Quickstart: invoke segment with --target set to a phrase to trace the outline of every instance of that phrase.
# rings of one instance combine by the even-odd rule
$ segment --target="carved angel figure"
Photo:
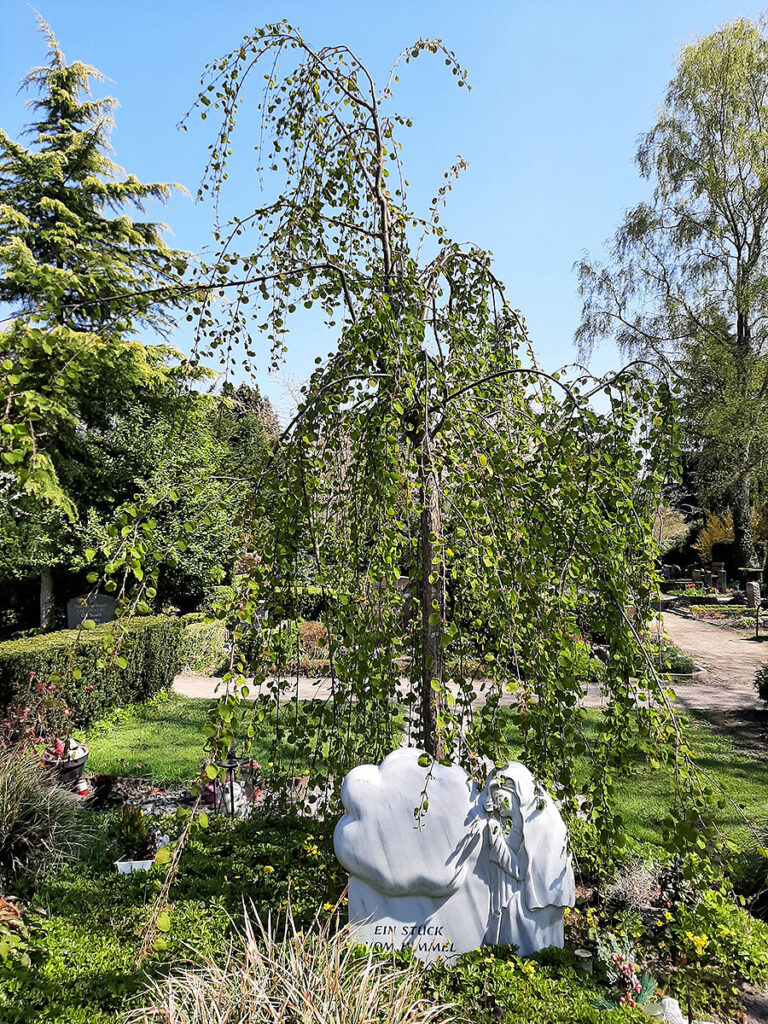
[[[486,813],[490,871],[490,913],[485,942],[502,945],[515,944],[522,957],[550,945],[563,946],[563,909],[575,902],[575,881],[567,844],[567,830],[558,810],[548,793],[536,784],[531,772],[522,764],[514,762],[488,776],[483,799]]]

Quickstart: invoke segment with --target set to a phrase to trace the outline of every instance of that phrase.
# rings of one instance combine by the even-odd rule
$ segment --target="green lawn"
[[[202,730],[209,702],[171,694],[167,700],[117,711],[113,722],[102,723],[89,731],[87,741],[91,751],[88,767],[91,772],[147,777],[156,782],[181,782],[191,779],[198,771],[202,758]],[[764,832],[768,823],[768,761],[759,759],[738,746],[738,742],[709,728],[703,715],[690,724],[690,734],[700,767],[721,785],[733,803],[718,811],[718,825],[726,832],[743,841],[750,835],[739,810]],[[649,769],[638,763],[636,774],[617,784],[618,795],[629,834],[641,842],[657,842],[659,826],[671,804],[673,794],[671,772],[667,769]],[[273,755],[268,713],[252,743],[251,754],[265,764]],[[599,726],[600,712],[592,709],[585,715],[585,731],[588,737],[594,737]],[[301,752],[294,751],[297,773],[307,761]],[[510,733],[509,756],[518,756],[515,735]],[[283,755],[292,753],[284,745]]]
[[[89,730],[85,739],[90,752],[88,772],[146,777],[158,782],[177,782],[189,780],[196,774],[202,760],[202,730],[209,702],[172,695],[167,700],[121,709]]]
[[[90,728],[85,737],[90,753],[87,768],[90,773],[123,775],[150,779],[157,783],[178,783],[190,780],[197,774],[204,759],[202,730],[209,707],[216,702],[171,694],[166,697],[120,709]],[[247,719],[255,725],[256,733],[250,743],[248,754],[264,766],[279,757],[280,764],[289,769],[288,774],[300,775],[308,771],[311,759],[321,753],[310,744],[294,745],[287,734],[294,714],[294,705],[285,704],[281,712],[282,734],[277,750],[273,744],[274,710],[267,700],[257,713]],[[321,713],[330,714],[330,710],[322,702],[302,701],[297,714],[310,720],[302,726],[305,734],[312,735],[314,722]],[[402,728],[402,713],[395,711],[392,718],[393,732]],[[245,709],[253,706],[249,701]]]
[[[713,730],[709,725],[705,713],[689,714],[690,721],[687,732],[699,768],[709,776],[710,781],[721,787],[727,803],[716,811],[716,822],[720,830],[741,844],[752,845],[755,833],[750,826],[754,826],[760,836],[761,845],[768,845],[768,760],[761,759],[739,745],[738,741]],[[668,767],[651,768],[637,759],[635,769],[629,777],[616,782],[617,798],[627,833],[640,843],[658,843],[661,824],[672,806],[674,794],[672,769]],[[596,739],[600,724],[601,712],[595,708],[584,713],[584,734],[590,742]],[[507,756],[513,759],[520,756],[519,735],[514,727],[507,727]],[[576,778],[587,776],[588,766],[583,757],[576,764]]]

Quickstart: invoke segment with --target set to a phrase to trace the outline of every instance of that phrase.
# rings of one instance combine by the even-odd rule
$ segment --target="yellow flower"
[[[569,907],[565,907],[564,912],[564,917],[568,917],[569,916],[571,912],[571,908]]]
[[[274,867],[270,865],[265,865],[263,868],[263,872],[266,874],[273,873],[274,871]]]
[[[327,911],[330,911],[334,909],[334,905],[331,903],[327,902],[323,904],[323,909]]]
[[[667,921],[671,921],[673,919],[673,915],[671,914],[669,910],[668,910],[664,912],[664,917]]]
[[[655,925],[658,927],[662,927],[663,925],[663,921],[659,919],[660,920],[656,920]]]
[[[521,965],[521,971],[525,974],[531,976],[535,974],[535,967],[533,963],[527,961]]]

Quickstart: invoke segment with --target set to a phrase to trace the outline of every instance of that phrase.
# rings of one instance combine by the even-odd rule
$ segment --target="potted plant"
[[[113,862],[118,871],[123,874],[147,870],[153,865],[156,850],[169,842],[169,837],[149,830],[146,817],[139,806],[124,804],[117,810],[112,848],[118,850],[121,855]]]
[[[43,764],[54,778],[57,784],[73,790],[77,790],[90,752],[83,742],[69,735],[66,739],[56,737],[44,750],[42,756]]]

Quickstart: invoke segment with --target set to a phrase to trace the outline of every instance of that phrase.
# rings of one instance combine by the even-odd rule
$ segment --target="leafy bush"
[[[33,875],[46,865],[53,865],[74,853],[79,843],[81,824],[77,799],[74,795],[48,781],[38,757],[33,754],[6,752],[0,755],[0,883],[26,874]]]
[[[222,620],[202,618],[198,621],[196,616],[186,616],[181,619],[184,627],[181,639],[180,662],[180,669],[194,672],[214,673],[226,663],[228,656],[227,629]]]
[[[625,1007],[605,1012],[595,1007],[591,1001],[605,995],[605,990],[592,978],[576,971],[573,954],[566,950],[548,949],[529,959],[517,958],[512,948],[484,947],[480,950],[462,955],[450,966],[438,964],[424,974],[423,985],[428,997],[455,1003],[460,1016],[479,1024],[494,1024],[499,1020],[516,1024],[612,1024],[647,1020],[641,1009]]]
[[[210,960],[203,971],[188,968],[149,985],[145,1006],[129,1015],[131,1024],[166,1022],[170,1024],[215,1024],[227,1019],[245,1024],[283,1024],[287,1021],[311,1021],[339,1024],[427,1024],[454,1019],[449,1006],[425,998],[420,989],[422,967],[415,961],[398,966],[350,943],[347,928],[335,932],[328,924],[305,932],[298,930],[288,910],[288,921],[274,930],[256,917],[255,923],[246,918],[241,951],[232,954],[224,967]]]
[[[114,624],[106,624],[87,631],[68,630],[0,643],[0,707],[9,705],[16,697],[24,694],[32,676],[39,683],[46,683],[53,677],[60,676],[67,681],[59,685],[78,723],[86,723],[113,707],[143,700],[160,690],[169,688],[180,665],[183,625],[178,618],[159,616],[134,619],[127,625],[119,656],[125,667],[105,656],[105,646],[114,634]]]

